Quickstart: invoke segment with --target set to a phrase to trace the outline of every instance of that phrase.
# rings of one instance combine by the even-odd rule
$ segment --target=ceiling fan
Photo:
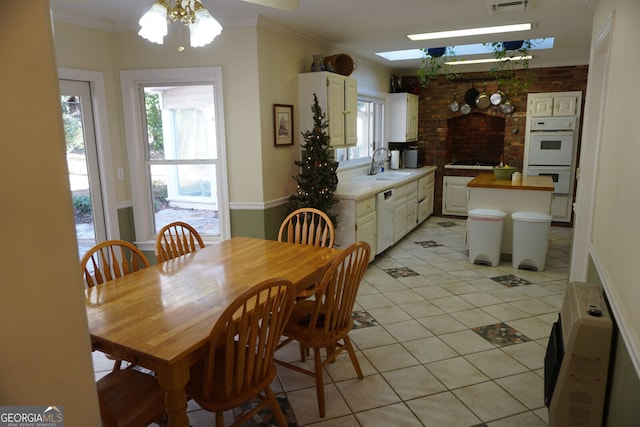
[[[240,0],[242,1],[269,7],[288,11],[292,11],[298,8],[299,4],[300,4],[300,0]]]

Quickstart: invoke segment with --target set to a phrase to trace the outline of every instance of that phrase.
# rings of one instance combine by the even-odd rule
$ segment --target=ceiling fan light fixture
[[[199,47],[204,46],[210,43],[221,33],[223,28],[215,18],[204,8],[200,2],[196,1],[195,4],[195,21],[189,24],[190,34],[190,43],[191,47]]]
[[[140,29],[138,33],[140,36],[154,43],[163,44],[163,38],[168,34],[168,22],[179,22],[189,27],[190,33],[190,43],[192,47],[199,47],[204,46],[212,42],[222,31],[222,27],[217,20],[215,20],[199,0],[176,0],[172,2],[172,7],[164,0],[157,0],[148,11],[139,21]]]
[[[158,0],[139,20],[140,29],[138,35],[154,43],[163,44],[164,35],[165,37],[168,32],[167,18],[168,10],[167,4],[162,0]]]

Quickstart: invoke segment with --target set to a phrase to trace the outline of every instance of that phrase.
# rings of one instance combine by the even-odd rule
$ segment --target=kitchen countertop
[[[340,180],[334,195],[335,199],[358,200],[370,197],[380,192],[390,188],[397,187],[426,175],[436,170],[437,166],[426,166],[421,168],[410,169],[387,170],[370,177],[366,176],[359,176],[344,180]],[[392,174],[396,172],[407,173],[406,176],[396,179],[377,179],[383,178],[386,173]]]
[[[461,165],[451,164],[447,164],[443,166],[446,169],[453,169],[474,170],[493,170],[493,166],[470,165]]]
[[[509,189],[525,190],[554,191],[554,184],[552,178],[549,176],[531,176],[523,175],[522,180],[518,182],[514,182],[510,180],[496,180],[494,173],[482,173],[477,176],[467,184],[467,187],[484,188]]]

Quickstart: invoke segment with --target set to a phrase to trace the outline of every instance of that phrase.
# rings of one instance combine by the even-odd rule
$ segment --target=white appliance
[[[523,175],[550,175],[553,181],[554,188],[550,211],[554,221],[565,222],[571,222],[572,218],[573,196],[576,178],[575,174],[579,141],[578,141],[582,93],[581,91],[564,92],[529,93],[527,97],[527,126],[525,138],[525,147],[523,167]]]
[[[529,150],[528,165],[571,165],[572,159],[574,135],[574,131],[556,131],[552,132],[546,131],[535,131],[531,130],[529,141]]]
[[[571,282],[567,286],[558,321],[553,324],[547,347],[544,363],[544,401],[549,410],[549,427],[579,426],[584,427],[602,427],[608,375],[613,323],[602,295],[602,289],[595,284],[575,282]]]
[[[530,131],[547,131],[549,130],[553,131],[562,130],[575,131],[576,127],[576,117],[535,117],[531,119],[530,126]]]
[[[527,174],[537,176],[549,176],[552,178],[554,185],[554,194],[569,194],[570,188],[571,166],[529,166]]]
[[[548,175],[554,180],[554,194],[565,195],[571,194],[572,165],[574,152],[576,117],[532,117],[530,121],[529,137],[527,144],[526,163],[524,169],[525,175]]]
[[[394,244],[394,202],[394,193],[395,189],[392,188],[376,194],[376,221],[377,219],[376,256]]]

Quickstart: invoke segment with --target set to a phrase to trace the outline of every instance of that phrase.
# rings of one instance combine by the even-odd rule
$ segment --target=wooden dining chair
[[[333,247],[334,244],[335,232],[334,226],[327,214],[315,208],[301,208],[292,212],[282,221],[278,235],[278,241],[310,245],[320,247]]]
[[[155,244],[155,255],[158,263],[204,248],[205,246],[203,239],[193,226],[181,221],[177,221],[168,224],[161,228],[157,236]]]
[[[276,367],[273,360],[275,350],[285,325],[290,315],[295,299],[296,288],[286,279],[278,278],[264,281],[250,288],[232,302],[221,315],[211,331],[208,352],[203,361],[193,366],[190,373],[190,379],[186,387],[187,393],[193,399],[204,409],[216,413],[216,427],[224,427],[223,411],[237,407],[256,396],[262,402],[231,425],[241,425],[266,405],[270,405],[279,425],[283,427],[289,426],[270,386],[276,374]]]
[[[131,243],[123,240],[110,240],[97,244],[87,251],[81,260],[81,269],[86,287],[90,287],[110,281],[150,266],[149,261],[141,250]],[[122,361],[108,356],[107,357],[115,360],[113,371],[121,369]]]
[[[153,422],[157,423],[162,426],[166,425],[165,398],[165,393],[159,385],[156,377],[133,369],[126,369],[113,372],[108,374],[96,382],[100,412],[103,427],[139,427],[146,426]]]
[[[97,244],[87,251],[81,260],[81,270],[87,287],[91,287],[123,276],[150,266],[149,261],[141,250],[131,243],[123,240],[109,240]]]
[[[327,214],[315,208],[300,208],[290,213],[282,222],[279,230],[278,241],[310,245],[320,247],[328,247],[332,248],[334,246],[335,230],[332,222]],[[298,300],[304,299],[310,297],[313,293],[317,284],[313,284],[306,289],[299,292],[297,296]]]
[[[332,362],[343,350],[347,351],[359,379],[364,378],[348,334],[353,325],[352,313],[359,285],[369,264],[370,246],[365,242],[357,242],[344,249],[332,263],[316,288],[313,298],[303,300],[296,303],[283,333],[286,338],[279,344],[278,349],[294,341],[298,341],[300,345],[300,358],[304,362],[307,349],[313,349],[314,367],[313,371],[275,358],[275,363],[287,368],[315,377],[318,404],[320,418],[325,416],[323,369],[326,364]],[[322,360],[321,349],[326,349],[326,357]]]

